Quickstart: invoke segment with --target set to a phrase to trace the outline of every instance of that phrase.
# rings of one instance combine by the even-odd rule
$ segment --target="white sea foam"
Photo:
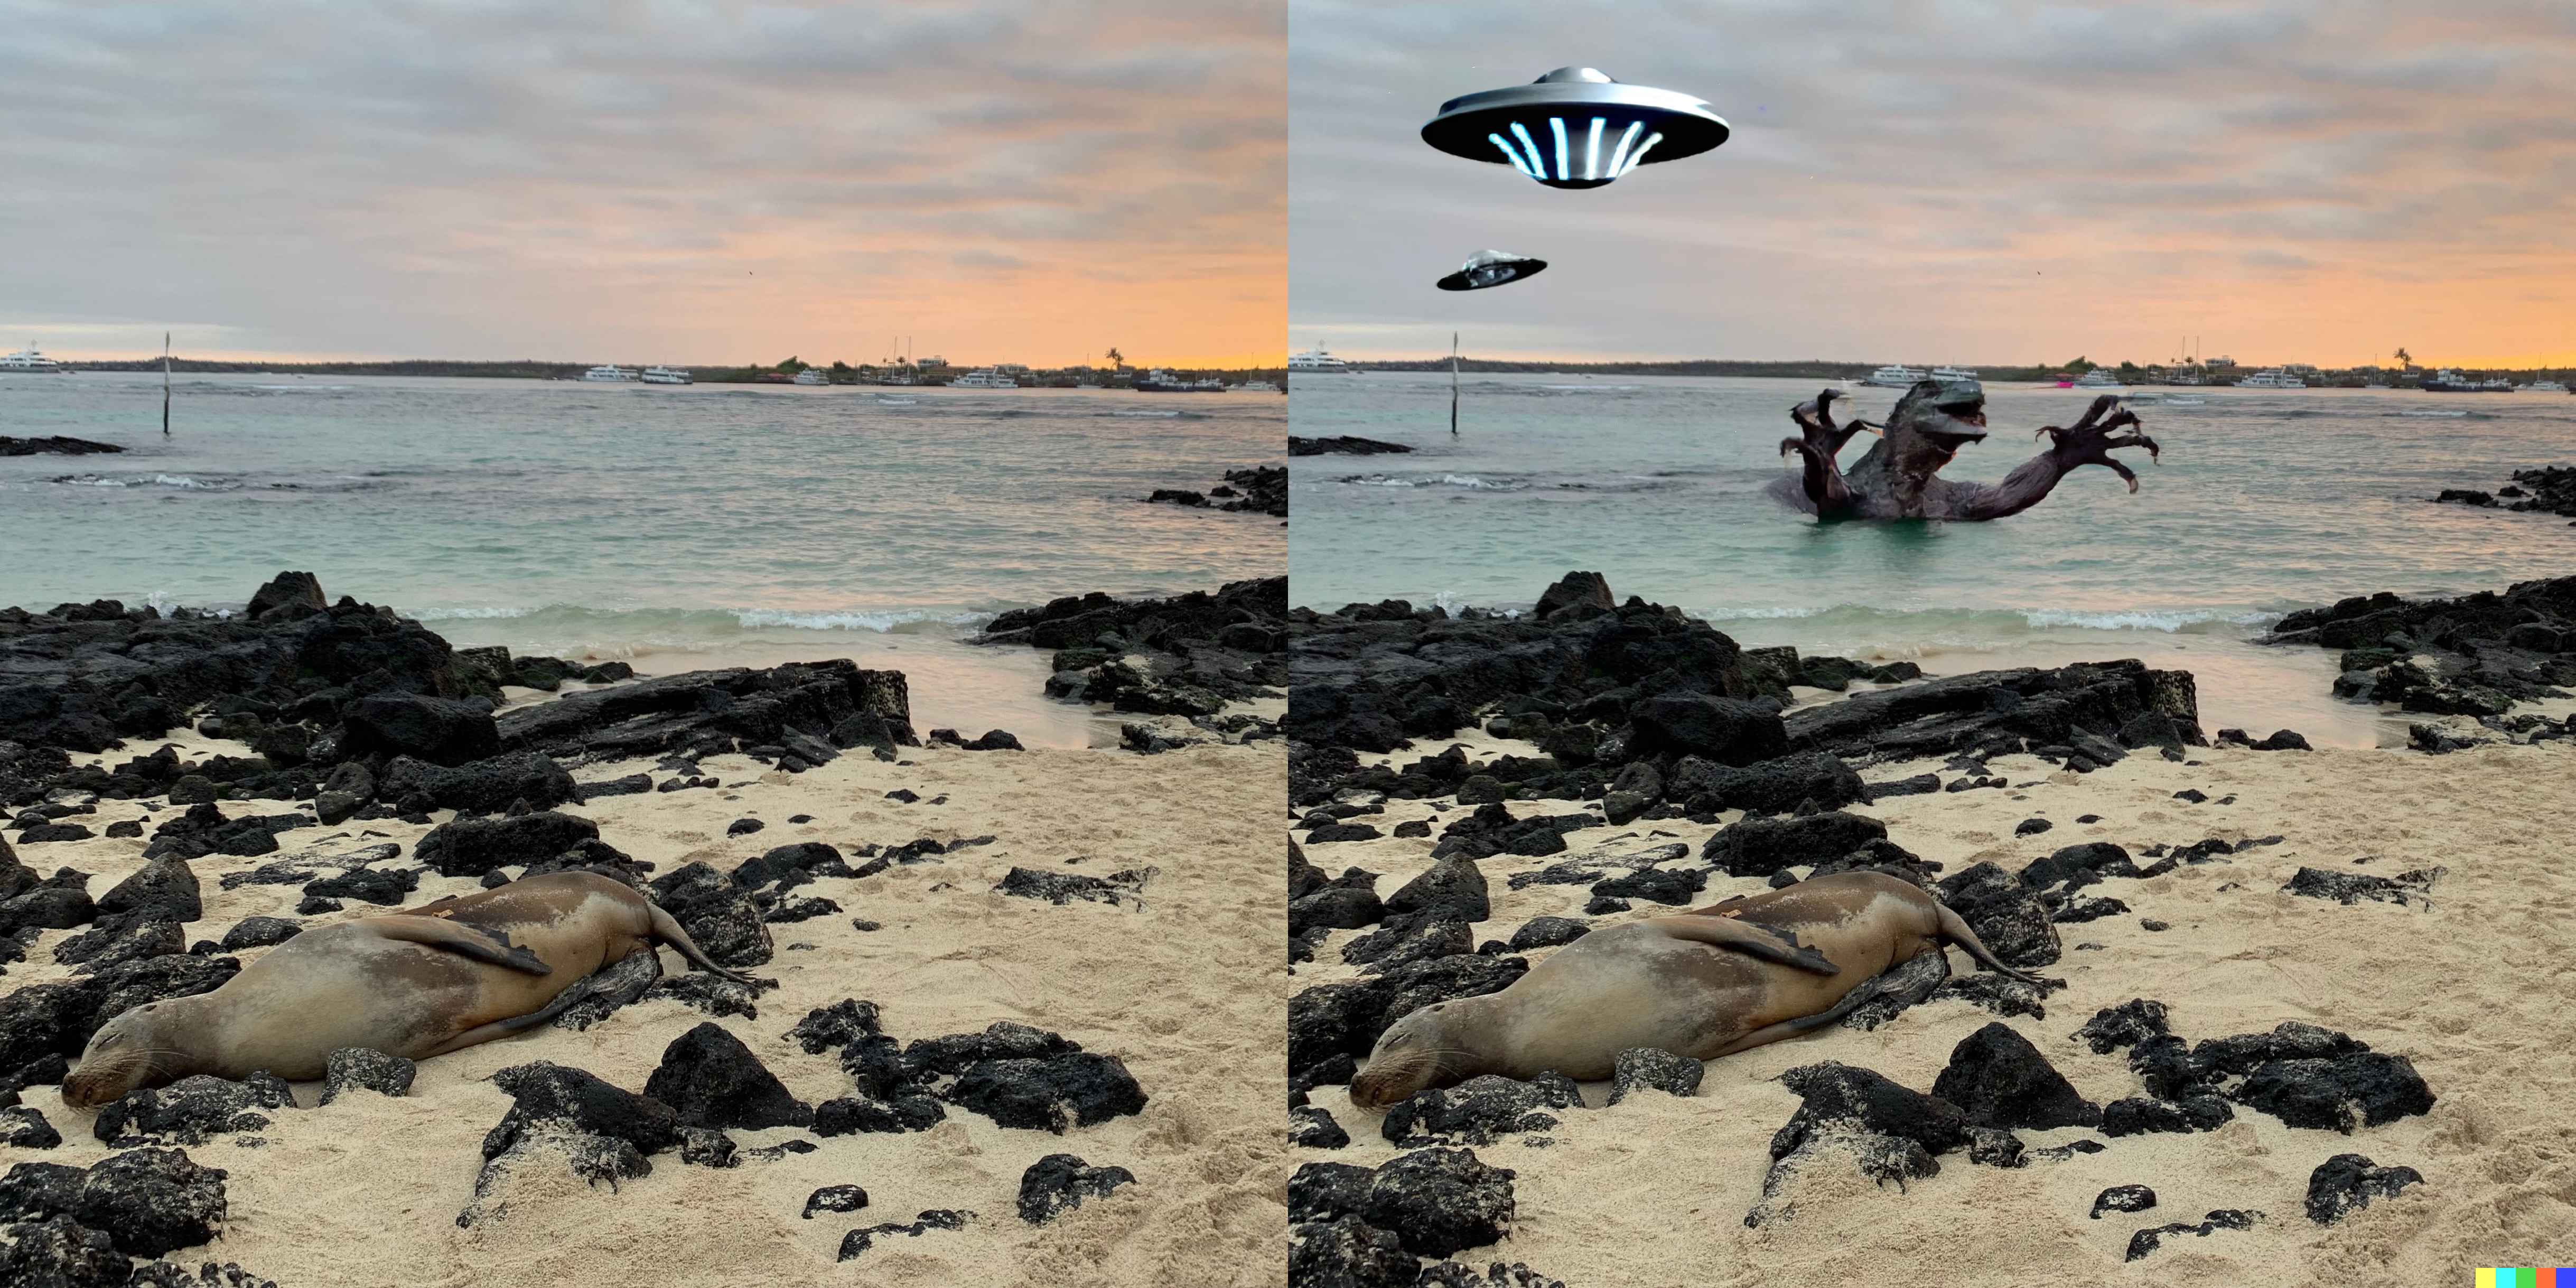
[[[783,627],[817,630],[861,630],[887,634],[908,625],[927,624],[969,627],[992,619],[991,613],[944,613],[925,610],[900,610],[821,612],[752,609],[729,611],[744,628]]]
[[[2248,626],[2264,624],[2279,617],[2278,613],[2253,613],[2218,610],[2148,610],[2118,611],[2016,610],[2034,628],[2069,627],[2110,630],[2141,630],[2176,633],[2197,625],[2218,624]]]

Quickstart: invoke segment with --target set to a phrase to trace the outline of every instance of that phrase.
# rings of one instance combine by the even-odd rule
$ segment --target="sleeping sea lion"
[[[590,870],[547,874],[393,913],[321,926],[286,940],[209,993],[147,1003],[113,1017],[95,1033],[63,1087],[64,1102],[78,1109],[107,1105],[135,1089],[158,1087],[198,1073],[237,1080],[261,1069],[293,1081],[321,1078],[332,1050],[356,1046],[419,1060],[543,1025],[587,992],[575,986],[605,968],[666,943],[697,968],[737,981],[744,978],[709,961],[675,920],[630,886]]]
[[[1876,869],[1823,876],[1763,894],[1594,931],[1561,948],[1499,993],[1435,1003],[1401,1017],[1383,1033],[1350,1090],[1354,1103],[1373,1108],[1396,1104],[1419,1092],[1490,1073],[1523,1080],[1551,1070],[1582,1081],[1609,1078],[1620,1050],[1655,1047],[1700,1060],[1726,1055],[1834,1023],[1875,992],[1861,986],[1894,967],[1956,943],[1987,969],[2026,981],[2033,977],[1999,963],[1962,919],[1913,883]]]

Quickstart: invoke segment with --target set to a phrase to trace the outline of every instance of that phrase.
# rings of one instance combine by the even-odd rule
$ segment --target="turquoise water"
[[[316,571],[327,591],[393,605],[461,643],[634,659],[647,671],[705,663],[851,654],[905,667],[928,721],[1052,727],[1054,741],[1081,741],[1081,722],[1035,697],[1044,662],[1036,652],[968,649],[953,641],[993,612],[1073,593],[1168,594],[1272,574],[1285,562],[1285,529],[1274,519],[1140,504],[1154,487],[1207,488],[1226,470],[1280,459],[1287,399],[1242,393],[1192,397],[1084,390],[973,391],[640,386],[469,379],[183,377],[176,385],[174,436],[159,434],[160,377],[121,373],[0,377],[0,435],[70,435],[128,446],[120,456],[0,458],[0,602],[38,607],[101,596],[162,605],[233,606],[283,567]]]
[[[2381,721],[2326,696],[2331,654],[2255,648],[2244,641],[2281,612],[2358,593],[2450,594],[2576,571],[2576,530],[2559,519],[2426,504],[2443,487],[2495,488],[2515,468],[2576,459],[2576,397],[2351,390],[2138,390],[2133,405],[2163,449],[2161,467],[2130,451],[2142,485],[2134,496],[2106,469],[2079,470],[2034,510],[1991,524],[1818,523],[1772,497],[1790,405],[1817,393],[1818,381],[1472,374],[1463,381],[1461,436],[1450,438],[1446,373],[1297,376],[1289,401],[1296,435],[1353,434],[1416,446],[1412,455],[1300,457],[1290,466],[1299,533],[1291,558],[1294,601],[1320,607],[1391,597],[1453,605],[1522,606],[1569,568],[1604,570],[1618,593],[1679,605],[1748,643],[1917,660],[1936,672],[2113,655],[2146,657],[2199,674],[2207,725],[2286,726],[2349,745],[2385,740]],[[1989,440],[1964,451],[1947,476],[1992,481],[2037,451],[2033,431],[2079,417],[2089,393],[1988,383]],[[1898,391],[1854,387],[1838,410],[1881,420]],[[1846,467],[1867,448],[1865,437],[1846,449]]]

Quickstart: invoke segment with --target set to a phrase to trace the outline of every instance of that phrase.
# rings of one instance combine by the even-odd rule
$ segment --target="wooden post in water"
[[[171,357],[170,353],[171,341],[170,333],[165,332],[165,362],[164,369],[165,381],[163,415],[163,430],[165,437],[170,436],[171,388]]]
[[[1458,332],[1450,332],[1450,438],[1458,438]]]

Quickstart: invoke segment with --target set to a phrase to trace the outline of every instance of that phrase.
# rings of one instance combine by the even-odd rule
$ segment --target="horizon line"
[[[463,358],[438,356],[330,355],[294,354],[264,351],[218,351],[168,355],[177,362],[297,365],[439,363],[500,366],[517,364],[580,367],[603,365],[593,360],[531,357],[501,358]],[[1287,352],[1283,347],[1273,359],[1243,354],[1156,359],[1150,362],[1127,358],[1126,365],[1141,369],[1152,366],[1219,369],[1259,369],[1284,367]],[[46,350],[45,355],[65,363],[160,362],[162,354],[128,355],[103,351]],[[660,365],[683,369],[738,369],[776,364],[775,360],[762,362],[638,363],[619,362],[615,365]],[[970,361],[936,355],[952,368],[994,367],[1011,360]],[[793,359],[827,368],[836,360],[854,368],[885,365],[880,359],[858,362],[836,359],[814,362],[791,353]],[[1021,363],[1033,370],[1064,370],[1073,365],[1091,365],[1098,370],[1103,359],[1049,366]]]

